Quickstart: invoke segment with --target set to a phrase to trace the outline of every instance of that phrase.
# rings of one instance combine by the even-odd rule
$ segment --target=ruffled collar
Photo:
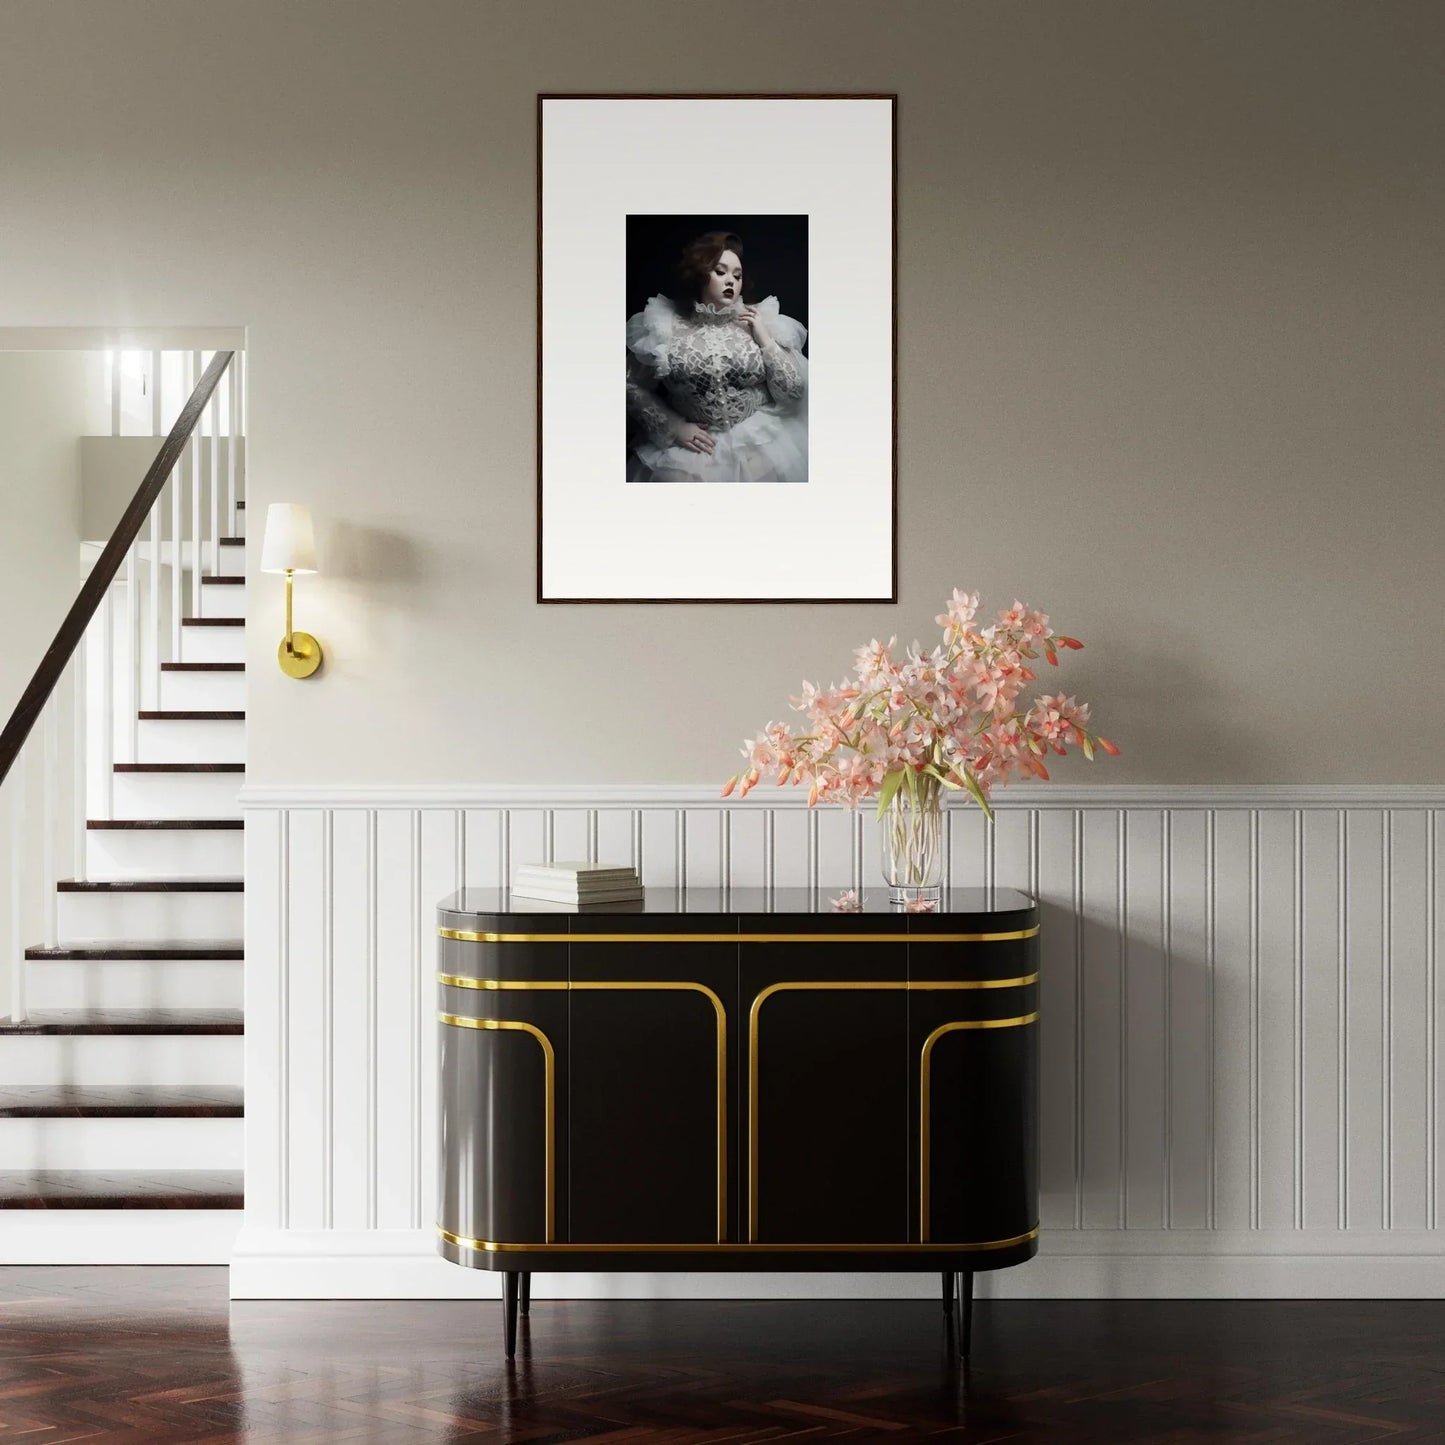
[[[711,303],[695,301],[692,304],[692,320],[702,324],[724,324],[732,322],[738,318],[741,308],[739,303],[722,306]]]

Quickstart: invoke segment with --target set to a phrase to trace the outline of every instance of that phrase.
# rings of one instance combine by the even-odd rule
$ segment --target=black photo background
[[[650,297],[657,294],[672,295],[674,268],[685,244],[710,231],[732,231],[743,241],[744,297],[751,303],[776,294],[781,312],[808,327],[808,219],[807,215],[671,214],[627,216],[627,256],[626,315],[641,311]]]

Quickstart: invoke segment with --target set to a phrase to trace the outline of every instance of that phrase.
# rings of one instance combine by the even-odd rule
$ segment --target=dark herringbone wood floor
[[[940,1307],[920,1302],[536,1302],[513,1368],[502,1363],[497,1304],[227,1302],[225,1270],[168,1268],[0,1268],[0,1440],[50,1445],[72,1442],[354,1441],[359,1442],[604,1442],[609,1445],[946,1439],[970,1442],[1191,1445],[1195,1442],[1445,1442],[1445,1303],[980,1303],[972,1368],[963,1376],[950,1365]]]

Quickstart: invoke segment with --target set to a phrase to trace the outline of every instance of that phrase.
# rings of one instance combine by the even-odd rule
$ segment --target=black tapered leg
[[[519,1272],[507,1270],[504,1274],[504,1295],[503,1299],[505,1346],[505,1353],[508,1360],[515,1358],[518,1309]]]
[[[523,1272],[521,1276],[520,1291],[520,1315],[528,1318],[530,1311],[531,1289],[531,1272]]]
[[[967,1360],[971,1352],[971,1333],[973,1306],[974,1272],[965,1270],[959,1277],[957,1296],[958,1300],[957,1333],[960,1358]]]
[[[955,1279],[954,1272],[942,1272],[942,1304],[943,1312],[946,1317],[953,1315],[954,1303],[954,1287]]]

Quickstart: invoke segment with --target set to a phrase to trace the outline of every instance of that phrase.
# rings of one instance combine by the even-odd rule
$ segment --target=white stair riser
[[[233,617],[245,618],[246,613],[246,598],[247,590],[246,586],[210,585],[203,583],[201,593],[201,616],[210,618]]]
[[[243,960],[100,960],[30,961],[26,966],[26,998],[29,1009],[172,1008],[242,1008],[244,991]]]
[[[245,762],[245,722],[237,720],[165,720],[143,719],[138,722],[138,762]]]
[[[148,1085],[241,1085],[243,1078],[243,1038],[239,1036],[173,1035],[98,1035],[52,1036],[9,1036],[0,1052],[0,1085],[60,1084],[86,1086],[121,1084]]]
[[[247,536],[246,525],[246,509],[242,508],[238,508],[235,515],[235,521],[232,534],[244,538]]]
[[[239,817],[238,795],[245,778],[241,773],[116,773],[113,787],[114,817],[123,819]]]
[[[178,672],[165,672],[161,674],[160,703],[162,710],[205,710],[244,711],[246,704],[246,673]]]
[[[240,892],[220,893],[151,892],[141,893],[61,892],[57,897],[59,941],[63,946],[119,940],[163,944],[179,941],[227,942],[243,936],[243,896]]]
[[[87,830],[87,876],[91,879],[134,878],[241,877],[243,872],[244,836],[240,830],[223,831],[179,829],[107,830]]]
[[[219,575],[228,576],[245,576],[246,547],[222,546],[219,550]]]
[[[182,655],[179,660],[186,662],[245,662],[245,627],[182,627]]]
[[[41,1170],[234,1169],[243,1167],[243,1119],[194,1118],[61,1118],[0,1118],[0,1156],[9,1170]]]

